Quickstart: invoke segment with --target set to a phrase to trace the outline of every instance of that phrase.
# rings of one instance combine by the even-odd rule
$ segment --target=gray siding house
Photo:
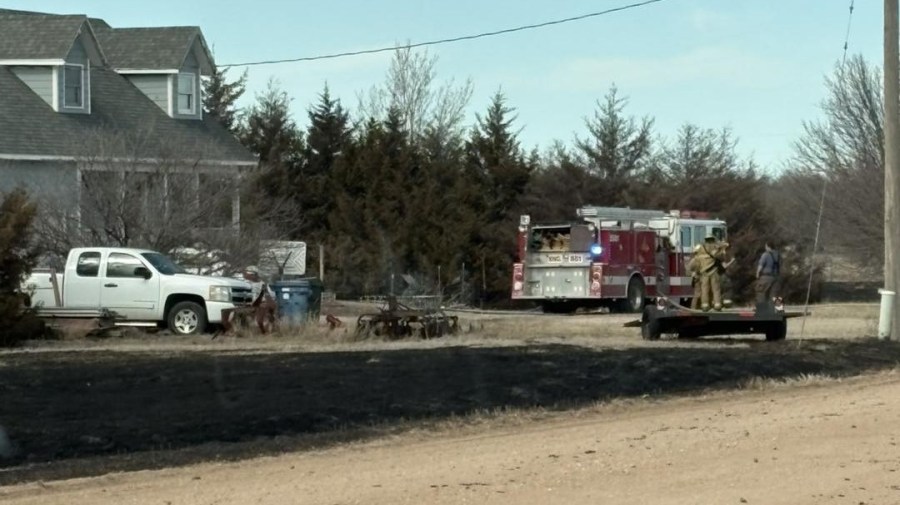
[[[214,119],[203,116],[201,79],[215,71],[214,63],[199,27],[113,28],[102,20],[80,15],[58,15],[0,9],[0,192],[21,186],[68,209],[79,219],[84,207],[86,182],[100,174],[118,173],[122,180],[134,174],[154,175],[159,187],[145,192],[147,198],[167,198],[173,185],[192,187],[197,201],[202,200],[201,178],[238,181],[243,173],[257,166],[257,159]],[[236,185],[231,197],[231,226],[239,227],[240,195]]]

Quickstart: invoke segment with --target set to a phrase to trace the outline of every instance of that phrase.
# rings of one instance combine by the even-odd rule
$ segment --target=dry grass
[[[269,336],[248,331],[212,339],[208,336],[180,337],[129,329],[105,338],[86,338],[75,333],[65,340],[34,342],[21,349],[0,352],[0,391],[4,391],[4,422],[17,439],[32,443],[31,456],[0,473],[0,480],[30,479],[38,475],[70,475],[173,465],[219,458],[233,459],[384,437],[427,435],[435,431],[479,430],[487,426],[517,427],[534,421],[639,405],[673,395],[704,397],[733,387],[748,393],[780,388],[818,386],[883,369],[896,375],[900,349],[895,343],[857,338],[874,335],[879,307],[867,304],[813,306],[800,342],[801,319],[790,320],[787,343],[763,343],[761,337],[642,341],[637,329],[622,326],[637,315],[558,315],[458,312],[462,333],[438,339],[358,340],[354,335],[357,313],[376,310],[372,305],[350,303],[326,312],[339,315],[345,326],[331,331],[325,324],[283,329]],[[112,450],[80,440],[100,429],[109,434]],[[40,472],[28,465],[51,460]]]

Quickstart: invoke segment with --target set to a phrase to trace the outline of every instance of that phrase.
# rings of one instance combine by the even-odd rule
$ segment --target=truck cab
[[[59,307],[66,309],[105,309],[115,313],[118,317],[127,322],[161,324],[167,326],[174,334],[191,334],[203,332],[208,324],[219,324],[222,320],[222,311],[252,302],[251,287],[247,282],[235,279],[188,274],[167,256],[156,251],[126,248],[80,248],[69,251],[63,275],[56,274],[56,288],[47,272],[34,273],[26,282],[26,288],[33,292],[32,304],[38,307]],[[59,293],[59,305],[55,292]]]

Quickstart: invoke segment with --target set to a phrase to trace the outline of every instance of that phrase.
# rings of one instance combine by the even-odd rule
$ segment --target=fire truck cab
[[[571,223],[532,224],[528,215],[520,216],[517,255],[512,274],[512,300],[536,300],[546,312],[572,312],[580,307],[591,308],[604,306],[617,311],[640,312],[648,299],[662,295],[690,304],[693,293],[688,265],[694,247],[711,234],[724,241],[728,236],[725,222],[700,212],[674,210],[670,212],[611,207],[586,206],[577,210],[579,221]]]

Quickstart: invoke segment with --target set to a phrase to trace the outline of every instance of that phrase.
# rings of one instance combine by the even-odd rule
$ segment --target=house
[[[230,225],[239,227],[240,195],[236,184],[224,184],[220,181],[237,181],[248,170],[258,165],[255,157],[241,145],[228,130],[202,112],[202,78],[214,72],[216,66],[199,27],[114,28],[100,19],[79,15],[59,15],[0,9],[0,192],[21,186],[65,209],[77,221],[87,218],[87,191],[97,187],[96,181],[118,181],[123,187],[140,188],[140,197],[148,210],[157,198],[166,201],[165,213],[178,211],[177,207],[187,203],[170,202],[174,187],[191,189],[197,206],[210,192],[202,188],[203,180],[215,181],[215,188],[234,187],[230,195]]]

